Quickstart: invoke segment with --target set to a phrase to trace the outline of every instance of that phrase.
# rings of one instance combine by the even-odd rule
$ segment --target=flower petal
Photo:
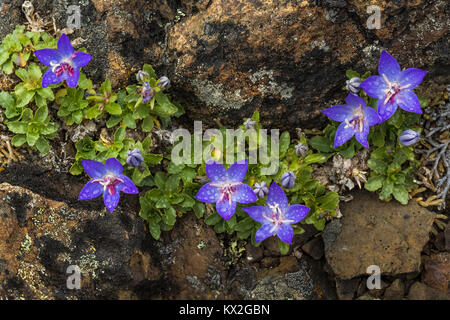
[[[244,179],[246,175],[247,169],[247,159],[244,160],[235,162],[235,163],[230,166],[227,172],[227,176],[229,181],[234,182],[242,182]]]
[[[404,86],[411,85],[407,88],[409,89],[413,89],[419,85],[422,81],[427,72],[423,70],[414,68],[408,68],[402,72],[400,76],[399,81],[400,86]]]
[[[401,109],[402,109],[406,111],[415,113],[422,114],[422,112],[419,100],[414,92],[410,90],[404,90],[399,93],[398,93],[396,97],[396,101]]]
[[[121,174],[117,177],[125,182],[121,183],[119,183],[117,189],[119,191],[129,194],[136,194],[138,193],[138,189],[137,188],[130,178],[126,176]]]
[[[384,74],[391,82],[396,81],[399,77],[401,73],[401,69],[399,64],[394,57],[393,57],[388,53],[384,50],[383,50],[380,57],[379,62],[378,71],[380,76]]]
[[[197,200],[208,203],[213,203],[217,202],[220,197],[220,188],[211,186],[211,183],[206,183],[208,184],[203,185],[198,192],[195,197]]]
[[[105,190],[103,193],[104,203],[107,209],[112,213],[118,204],[118,203],[120,199],[120,191],[119,193],[117,189],[114,194],[110,194],[108,190]]]
[[[398,105],[396,102],[392,103],[389,101],[385,104],[383,104],[384,100],[380,99],[377,104],[377,112],[381,120],[380,123],[385,121],[389,119],[395,112],[397,109]]]
[[[381,119],[380,118],[378,114],[373,108],[369,107],[365,106],[367,107],[363,107],[363,111],[366,119],[369,126],[373,126],[379,123]]]
[[[110,158],[105,161],[105,167],[106,171],[110,172],[116,176],[118,176],[122,174],[123,170],[123,168],[120,162],[115,158]]]
[[[284,192],[280,186],[275,182],[272,182],[271,186],[270,186],[267,200],[266,205],[268,206],[272,206],[276,204],[278,204],[281,210],[283,211],[287,209],[289,205],[288,200]]]
[[[70,40],[66,34],[62,34],[57,43],[57,47],[59,52],[62,56],[67,58],[72,56],[72,55],[74,52],[73,46],[71,44]]]
[[[336,148],[340,146],[352,138],[354,134],[354,130],[351,126],[347,127],[346,128],[347,123],[343,122],[338,126],[336,133],[334,143],[334,148]]]
[[[285,219],[288,220],[292,220],[294,221],[290,224],[294,224],[297,223],[305,218],[310,210],[310,208],[306,207],[306,206],[298,204],[294,204],[294,205],[289,206],[285,214]]]
[[[81,51],[77,51],[75,54],[75,56],[72,60],[75,66],[76,67],[78,68],[86,66],[90,61],[92,58],[92,56],[88,54]]]
[[[283,224],[277,229],[276,233],[280,240],[291,245],[293,237],[294,233],[292,226],[289,224]]]
[[[361,133],[359,130],[356,130],[355,133],[355,137],[358,142],[362,145],[367,148],[369,148],[369,143],[368,145],[367,137],[369,133],[370,128],[368,124],[367,123],[363,125],[363,129]]]
[[[103,177],[106,173],[105,165],[100,162],[92,160],[81,160],[82,165],[86,173],[90,176],[95,179],[99,179]]]
[[[263,206],[250,206],[252,207],[241,208],[246,212],[247,212],[252,219],[256,221],[264,224],[265,223],[269,221],[263,217],[265,216],[263,215],[268,215],[269,213],[267,207]]]
[[[80,72],[77,68],[73,68],[74,72],[73,76],[69,77],[71,76],[66,77],[66,82],[69,87],[76,87],[78,85],[79,75],[80,77]]]
[[[42,83],[42,87],[45,88],[52,84],[55,84],[61,82],[63,79],[62,75],[58,77],[56,74],[52,72],[52,69],[48,69],[43,76]]]
[[[233,201],[235,201],[239,203],[249,203],[257,201],[258,199],[255,193],[251,187],[246,184],[241,184],[236,187],[236,191],[233,196]]]
[[[209,179],[213,182],[220,182],[226,180],[227,176],[227,171],[224,166],[220,163],[216,161],[211,161],[206,162],[206,168],[205,166],[206,173]]]
[[[321,111],[323,113],[332,120],[341,122],[348,118],[352,117],[353,108],[346,105],[336,105]]]
[[[92,179],[84,186],[79,195],[78,200],[83,200],[95,198],[102,194],[103,192],[103,187],[97,182],[93,182],[94,179]]]
[[[53,49],[43,49],[39,50],[33,51],[41,63],[47,66],[52,67],[51,62],[55,63],[55,64],[59,63],[62,58],[60,54],[57,50]]]
[[[386,91],[388,87],[386,83],[382,77],[378,76],[371,76],[366,79],[366,80],[362,82],[360,86],[370,97],[378,99],[382,99],[385,97]]]
[[[271,236],[275,234],[276,229],[272,231],[273,225],[271,224],[263,224],[261,228],[257,230],[257,231],[255,235],[255,242],[260,242]]]
[[[223,200],[216,203],[216,207],[217,211],[221,217],[225,219],[225,220],[229,220],[233,215],[236,209],[236,203],[237,202],[233,201],[231,203],[227,200]]]
[[[355,94],[349,93],[345,100],[348,106],[353,107],[359,107],[360,105],[365,106],[366,106],[365,100]]]

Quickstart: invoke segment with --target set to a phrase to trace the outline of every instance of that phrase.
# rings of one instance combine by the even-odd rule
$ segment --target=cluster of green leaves
[[[0,48],[0,65],[2,70],[7,74],[12,74],[15,69],[15,75],[21,80],[14,88],[14,92],[8,92],[4,91],[0,92],[0,106],[3,107],[5,117],[4,122],[8,127],[10,131],[16,134],[12,140],[12,144],[17,147],[26,143],[32,147],[36,147],[41,153],[45,154],[49,152],[49,146],[48,139],[54,138],[59,127],[57,123],[50,122],[50,118],[47,105],[49,101],[53,101],[55,97],[50,87],[44,88],[41,86],[43,71],[40,65],[29,61],[32,51],[43,48],[52,48],[56,47],[56,40],[46,33],[25,32],[25,26],[18,26],[14,31],[3,39]]]
[[[414,158],[413,148],[409,147],[401,146],[398,139],[402,132],[408,129],[413,129],[420,132],[419,124],[420,114],[410,113],[398,109],[394,115],[386,121],[371,128],[368,138],[368,141],[371,147],[371,156],[368,162],[370,170],[370,177],[364,187],[370,191],[375,191],[381,189],[379,198],[383,200],[391,200],[393,196],[397,201],[403,204],[408,204],[408,191],[412,190],[415,186],[413,179],[413,174],[419,163]],[[334,139],[339,122],[332,121],[324,130],[324,136],[315,136],[309,141],[312,147],[328,158],[338,153],[347,158],[352,158],[362,147],[354,138],[337,148],[333,148]],[[376,111],[377,100],[368,96],[362,89],[359,94],[366,102],[367,106],[374,108]],[[354,70],[347,70],[347,78],[359,77],[362,81],[369,77],[371,73],[366,73],[362,76]],[[421,104],[422,108],[427,106],[428,102],[425,98],[419,96],[419,100]]]
[[[24,24],[16,27],[14,31],[3,38],[0,47],[0,69],[7,74],[11,74],[14,70],[16,66],[24,67],[29,59],[32,51],[44,48],[56,48],[57,41],[47,33],[43,32],[26,32]]]

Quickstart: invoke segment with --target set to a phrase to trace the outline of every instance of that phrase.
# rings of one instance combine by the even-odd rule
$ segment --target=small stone
[[[352,300],[355,296],[355,294],[361,281],[361,279],[357,278],[349,280],[342,280],[336,279],[336,289],[337,295],[340,300]]]
[[[450,254],[446,252],[442,252],[444,253],[434,254],[429,257],[425,257],[423,260],[424,266],[424,272],[422,276],[422,281],[428,286],[439,290],[443,292],[443,293],[447,293],[450,280]]]
[[[405,286],[404,282],[400,279],[396,279],[388,288],[386,288],[384,295],[384,299],[387,300],[400,300],[404,298],[405,290]]]
[[[410,300],[450,300],[450,297],[446,294],[436,289],[430,287],[420,282],[415,282],[411,287],[409,291],[408,298]]]
[[[261,267],[266,268],[271,268],[275,267],[279,265],[279,258],[275,257],[264,257],[261,261]]]
[[[263,249],[261,246],[255,247],[251,243],[247,244],[245,248],[247,256],[247,261],[252,263],[255,262],[260,261],[263,257]]]
[[[319,260],[323,257],[324,253],[324,247],[323,242],[321,238],[318,237],[311,240],[302,246],[302,250],[314,259]]]

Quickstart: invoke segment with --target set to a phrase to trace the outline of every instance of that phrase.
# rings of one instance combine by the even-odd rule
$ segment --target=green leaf
[[[14,133],[19,134],[26,134],[27,130],[27,123],[23,122],[15,121],[10,121],[12,122],[8,122],[8,129]]]
[[[349,144],[349,146],[348,147],[344,149],[339,151],[339,155],[340,154],[344,157],[348,159],[352,159],[355,154],[355,145],[353,141],[353,139]]]
[[[280,140],[280,144],[279,151],[280,157],[284,156],[286,153],[289,147],[290,143],[290,135],[288,131],[284,131],[281,135]]]
[[[338,193],[334,192],[329,192],[323,196],[317,198],[317,200],[321,209],[326,210],[335,210],[339,203],[339,197]]]
[[[30,132],[30,130],[29,129],[26,135],[27,142],[29,146],[34,146],[37,141],[39,138],[39,134],[37,133]]]
[[[186,167],[180,172],[180,176],[185,184],[186,183],[192,182],[192,181],[196,175],[196,170],[192,168]]]
[[[284,242],[279,239],[278,240],[278,244],[280,251],[281,255],[285,255],[288,254],[289,250],[289,244]]]
[[[170,162],[167,168],[167,172],[171,174],[176,174],[180,173],[185,166],[186,165],[182,164],[177,165],[173,162]]]
[[[12,94],[11,94],[7,92],[4,91],[0,92],[0,106],[1,106],[6,109],[15,107],[15,100]]]
[[[393,188],[393,194],[394,198],[402,204],[404,205],[408,204],[409,198],[408,192],[407,191],[404,186],[405,185],[399,185],[395,184]]]
[[[49,151],[50,147],[48,141],[44,138],[41,136],[36,142],[36,148],[44,155],[46,155]]]
[[[33,120],[37,122],[43,122],[47,119],[48,115],[48,107],[46,106],[42,106],[44,107],[40,107],[36,112]]]
[[[47,100],[53,101],[54,99],[54,95],[52,89],[49,87],[45,87],[47,88],[42,88],[37,90],[37,93],[43,98]]]
[[[195,214],[199,219],[203,217],[206,209],[204,204],[200,202],[196,202],[193,208]]]
[[[163,158],[163,156],[156,154],[148,153],[144,155],[144,160],[147,164],[152,165],[156,165],[160,164]]]
[[[136,129],[136,122],[133,118],[131,113],[127,113],[127,114],[123,116],[123,122],[128,128],[132,129]]]
[[[154,127],[154,123],[152,117],[150,116],[148,116],[143,120],[142,125],[142,131],[146,132],[150,132],[153,128]]]
[[[311,154],[305,157],[304,162],[306,164],[318,163],[322,163],[326,162],[327,159],[326,156],[325,156],[321,154],[317,153],[315,154]]]
[[[107,104],[106,103],[105,109],[109,114],[114,115],[120,115],[122,113],[122,109],[120,105],[116,103],[112,102],[111,102]]]
[[[142,70],[147,73],[149,74],[150,78],[152,78],[156,79],[156,73],[151,65],[147,64],[144,64]]]
[[[215,212],[209,216],[205,219],[205,223],[208,225],[215,225],[220,222],[221,222],[223,218],[217,213]]]
[[[353,70],[349,69],[346,72],[346,76],[349,80],[355,77],[360,78],[360,74],[357,72]]]
[[[154,239],[159,240],[161,232],[161,229],[159,224],[153,220],[151,219],[149,222],[149,229],[150,233]]]
[[[18,147],[22,146],[26,141],[26,135],[22,134],[17,134],[19,135],[16,135],[12,138],[11,142],[13,146]]]
[[[380,159],[369,159],[368,162],[369,167],[376,173],[380,175],[382,175],[386,173],[387,167],[387,163]]]
[[[375,191],[381,188],[385,179],[385,177],[381,175],[377,175],[377,176],[370,177],[364,186],[366,190],[371,191]]]
[[[331,142],[330,141],[327,137],[321,136],[314,136],[310,141],[310,145],[315,149],[321,152],[328,153],[333,151]]]
[[[180,176],[178,175],[172,175],[166,180],[165,187],[167,192],[170,193],[174,193],[178,189],[180,181]]]

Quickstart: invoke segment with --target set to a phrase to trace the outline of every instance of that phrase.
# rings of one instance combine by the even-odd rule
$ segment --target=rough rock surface
[[[388,288],[386,288],[384,295],[384,299],[387,300],[400,300],[404,298],[405,290],[405,286],[404,282],[400,279],[396,279]]]
[[[327,225],[323,233],[323,237],[325,244],[325,255],[327,260],[337,277],[341,279],[350,279],[362,275],[367,275],[367,268],[372,265],[378,265],[383,275],[395,275],[419,271],[421,260],[420,252],[429,238],[429,234],[435,214],[421,207],[412,200],[406,207],[393,201],[388,203],[378,200],[370,192],[362,191],[353,194],[355,200],[343,204],[341,208],[343,218]]]
[[[449,29],[448,2],[443,0],[391,1],[377,1],[381,11],[381,29],[368,30],[366,22],[369,17],[366,2],[357,0],[340,1],[206,0],[171,1],[167,0],[144,1],[140,0],[106,1],[100,0],[78,1],[81,13],[81,28],[74,31],[71,37],[84,39],[81,44],[94,56],[94,61],[83,70],[96,81],[110,75],[115,86],[134,80],[129,77],[145,63],[152,63],[160,74],[167,74],[172,80],[172,90],[177,99],[181,99],[187,111],[187,118],[210,122],[217,117],[225,124],[238,124],[256,109],[260,109],[263,122],[281,128],[289,128],[295,125],[316,126],[321,110],[325,106],[342,101],[347,93],[341,89],[345,84],[345,70],[350,67],[362,72],[368,69],[375,72],[381,48],[385,48],[398,59],[403,67],[418,67],[430,71],[423,86],[423,90],[448,83],[449,66],[448,33]],[[4,36],[17,25],[27,22],[20,8],[22,0],[3,0],[0,9],[0,37]],[[45,1],[34,1],[35,9],[45,21],[55,18],[58,29],[66,28],[68,1]]]
[[[437,254],[433,254],[429,257],[423,258],[424,270],[422,280],[424,283],[431,287],[439,290],[447,294],[450,281],[450,253],[442,252]]]
[[[411,287],[409,291],[408,298],[410,300],[450,300],[450,296],[436,289],[430,287],[420,282],[415,282]]]

